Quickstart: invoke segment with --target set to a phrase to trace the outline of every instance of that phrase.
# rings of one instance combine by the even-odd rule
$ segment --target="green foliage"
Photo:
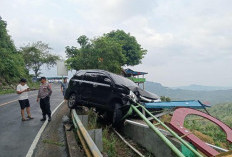
[[[172,100],[168,97],[162,96],[160,98],[162,102],[170,102]]]
[[[69,69],[73,69],[77,70],[84,69],[98,69],[107,70],[116,73],[120,73],[122,65],[136,65],[140,63],[142,58],[146,51],[142,49],[140,45],[139,45],[134,37],[122,31],[113,31],[109,33],[97,38],[90,40],[84,35],[80,36],[77,40],[81,47],[79,49],[73,46],[72,47],[68,46],[66,48],[66,54],[68,58],[66,61],[66,63]]]
[[[84,48],[88,45],[89,45],[89,38],[88,40],[87,36],[83,35],[81,36],[77,39],[77,41],[80,45],[83,49]]]
[[[90,109],[88,113],[88,128],[89,130],[94,129],[98,128],[97,127],[97,123],[98,115],[95,111],[92,110],[94,109]]]
[[[25,68],[25,66],[22,55],[17,51],[15,46],[13,42],[8,34],[6,29],[7,25],[6,22],[0,19],[0,82],[10,84],[16,82],[18,82],[21,77],[26,77],[28,76],[28,72]]]
[[[227,142],[225,133],[215,124],[208,120],[201,118],[198,116],[191,115],[186,118],[184,126],[187,128],[189,128],[191,130],[195,130],[199,131],[204,134],[207,135],[213,139],[215,145],[229,149],[232,149],[232,145]],[[213,116],[220,120],[229,126],[232,127],[232,115],[231,117],[232,109],[232,103],[229,103],[225,104],[215,105],[208,109],[208,112]]]
[[[147,50],[144,50],[138,42],[137,42],[135,37],[130,35],[130,33],[126,33],[122,30],[118,30],[116,31],[111,31],[110,33],[104,34],[104,38],[106,38],[106,40],[112,40],[116,42],[121,45],[122,51],[122,53],[125,57],[126,58],[123,65],[130,65],[132,66],[137,65],[141,63],[141,60],[145,54],[146,54]]]
[[[10,86],[5,84],[5,85],[0,86],[0,95],[14,93],[16,92],[16,86],[18,82],[20,80],[17,80],[17,83],[15,81],[13,85],[12,83]],[[39,89],[40,85],[40,83],[38,82],[32,82],[28,81],[27,84],[31,90],[34,90]]]
[[[21,47],[21,50],[20,50],[26,64],[27,69],[30,70],[30,69],[34,71],[35,75],[35,77],[38,77],[41,73],[40,74],[41,66],[45,64],[46,64],[48,68],[49,68],[55,65],[57,60],[61,59],[60,58],[59,56],[52,54],[50,52],[51,49],[48,44],[46,44],[40,41],[38,41],[38,42],[30,44],[30,43],[27,45],[23,47]]]
[[[106,152],[109,157],[116,157],[117,155],[116,150],[116,146],[117,138],[115,134],[110,133],[109,128],[110,127],[106,127],[105,129],[104,127],[103,134],[103,151]]]
[[[15,89],[1,89],[0,87],[0,95],[8,94],[12,93],[15,93]]]

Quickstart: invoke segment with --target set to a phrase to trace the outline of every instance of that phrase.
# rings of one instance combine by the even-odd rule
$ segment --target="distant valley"
[[[181,89],[186,90],[201,91],[208,91],[221,90],[225,90],[232,89],[232,87],[226,87],[212,86],[206,86],[200,85],[192,84],[188,86],[187,86],[172,87],[172,89]]]
[[[145,89],[160,96],[166,96],[171,98],[171,100],[195,100],[208,101],[212,105],[224,103],[232,102],[232,89],[226,89],[216,90],[212,90],[214,87],[211,88],[211,90],[210,91],[208,86],[208,90],[193,90],[179,89],[175,89],[167,87],[162,86],[160,83],[157,83],[148,81],[146,82],[145,83]]]

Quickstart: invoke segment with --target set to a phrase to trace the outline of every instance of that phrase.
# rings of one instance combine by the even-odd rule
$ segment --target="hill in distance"
[[[198,91],[194,90],[176,89],[171,88],[163,86],[159,83],[147,81],[146,83],[145,81],[145,89],[160,96],[164,96],[172,98],[170,99],[173,100],[199,100],[203,102],[205,101],[210,102],[211,105],[219,104],[224,103],[228,103],[232,102],[232,89],[216,90],[204,91],[200,90]]]
[[[202,91],[208,91],[221,90],[225,90],[232,89],[232,87],[226,87],[212,86],[206,86],[194,84],[190,84],[192,85],[186,86],[172,87],[172,89],[180,89],[187,90]]]

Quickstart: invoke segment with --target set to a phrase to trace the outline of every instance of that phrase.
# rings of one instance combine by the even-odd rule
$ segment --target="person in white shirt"
[[[33,119],[32,115],[31,117],[30,108],[30,104],[28,98],[28,91],[30,90],[26,83],[27,81],[26,79],[22,78],[20,81],[19,85],[17,87],[17,93],[19,96],[19,98],[18,98],[21,109],[21,111],[22,121],[26,121],[24,114],[24,110],[26,107],[26,111],[28,115],[27,118],[29,119]]]

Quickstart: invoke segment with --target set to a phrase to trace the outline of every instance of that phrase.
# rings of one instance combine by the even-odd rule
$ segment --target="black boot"
[[[51,116],[49,116],[48,121],[51,121]]]
[[[44,117],[40,120],[42,121],[45,121],[46,120],[46,116],[42,116]]]

